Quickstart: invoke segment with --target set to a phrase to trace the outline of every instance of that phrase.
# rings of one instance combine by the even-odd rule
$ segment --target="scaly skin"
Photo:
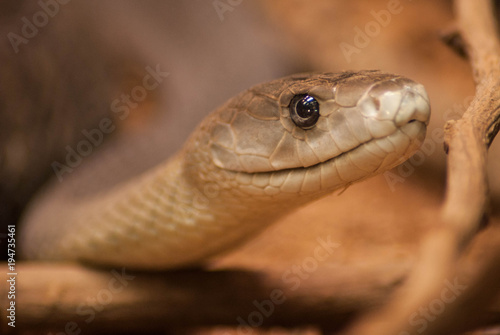
[[[101,265],[124,266],[146,269],[165,269],[195,264],[237,245],[254,235],[283,215],[328,193],[387,170],[402,162],[415,152],[424,138],[430,113],[428,98],[422,86],[402,77],[372,71],[330,74],[304,74],[287,77],[253,87],[232,99],[207,117],[194,132],[180,152],[153,170],[106,191],[95,194],[75,195],[62,185],[57,185],[40,197],[27,216],[24,225],[24,253],[31,258],[57,260],[77,260]],[[305,93],[315,97],[320,106],[320,116],[314,127],[305,130],[295,125],[290,116],[289,102],[296,95]]]

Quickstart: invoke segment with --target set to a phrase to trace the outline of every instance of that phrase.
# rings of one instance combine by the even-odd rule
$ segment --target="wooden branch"
[[[499,68],[500,46],[497,23],[494,16],[495,10],[491,0],[481,0],[477,1],[465,0],[455,0],[455,8],[459,29],[465,43],[470,58],[476,84],[480,85],[485,79],[493,75],[498,74]],[[481,114],[486,114],[490,111],[485,111]]]
[[[98,269],[72,264],[22,262],[17,265],[16,298],[16,328],[7,326],[8,285],[0,285],[0,333],[7,334],[28,331],[62,333],[66,327],[73,330],[66,333],[76,333],[76,329],[81,329],[82,333],[137,333],[158,332],[186,327],[218,325],[267,327],[274,325],[287,326],[322,325],[331,329],[344,327],[358,313],[380,306],[401,282],[408,269],[408,263],[397,266],[391,264],[386,268],[368,269],[364,267],[349,267],[324,273],[319,268],[314,276],[302,281],[299,288],[282,279],[283,272],[265,273],[233,270],[221,271],[189,270],[160,273],[132,272],[126,269]],[[5,272],[0,275],[0,279],[4,284],[8,278]],[[3,263],[2,268],[6,269],[7,265]]]
[[[387,301],[391,294],[402,282],[411,265],[406,262],[372,269],[350,266],[332,271],[318,269],[318,273],[302,282],[298,290],[283,281],[281,272],[263,274],[247,271],[215,271],[191,270],[161,273],[130,272],[126,269],[93,269],[74,264],[28,263],[19,263],[16,287],[16,328],[9,327],[5,321],[0,324],[0,333],[7,334],[29,332],[61,334],[77,334],[80,329],[82,334],[119,333],[134,334],[155,333],[198,326],[221,325],[240,327],[241,333],[249,333],[247,327],[267,327],[274,326],[297,327],[315,325],[330,330],[341,329],[362,313],[379,307]],[[500,298],[497,306],[490,309],[488,314],[476,320],[466,328],[489,325],[500,322]],[[0,317],[7,321],[7,286],[1,285],[0,290]],[[5,282],[9,277],[5,274],[0,275],[0,280]]]
[[[461,333],[465,329],[471,329],[477,325],[478,320],[483,320],[494,316],[490,314],[489,307],[494,305],[498,306],[498,299],[500,295],[500,227],[496,227],[490,231],[488,238],[483,241],[483,248],[487,251],[484,257],[481,261],[478,260],[479,265],[467,286],[467,288],[460,296],[441,313],[436,321],[428,325],[426,334],[450,334]]]
[[[500,114],[500,44],[493,12],[491,0],[470,1],[460,0],[455,3],[458,20],[459,28],[465,42],[473,70],[477,86],[475,98],[460,120],[447,123],[445,140],[448,151],[448,185],[445,205],[443,211],[443,222],[451,226],[462,243],[466,243],[478,228],[482,220],[488,204],[488,190],[486,164],[487,150],[498,130]]]
[[[500,44],[491,0],[456,0],[455,5],[458,17],[458,24],[473,68],[474,78],[477,85],[475,98],[461,119],[455,122],[448,122],[445,128],[445,143],[448,154],[448,181],[445,199],[440,218],[436,218],[436,226],[423,241],[420,260],[403,289],[399,293],[386,307],[366,317],[352,327],[346,334],[415,334],[423,332],[409,322],[411,315],[424,306],[428,306],[437,299],[439,300],[444,288],[442,283],[457,278],[457,261],[478,230],[485,217],[489,199],[486,166],[487,151],[500,126]],[[449,332],[450,320],[456,320],[459,314],[461,318],[459,324],[470,322],[481,312],[500,289],[500,285],[484,287],[484,283],[492,283],[491,278],[500,280],[496,272],[488,272],[499,267],[500,249],[492,242],[491,256],[483,262],[482,269],[469,285],[469,293],[448,309],[447,318],[438,319],[425,327],[425,334],[438,334],[442,331]],[[468,304],[458,303],[464,299]],[[456,306],[462,306],[460,313]],[[485,290],[489,291],[490,295],[485,294]],[[453,310],[457,315],[450,314]]]

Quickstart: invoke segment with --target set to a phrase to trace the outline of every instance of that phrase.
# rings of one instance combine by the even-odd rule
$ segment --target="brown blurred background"
[[[215,261],[212,268],[239,268],[280,273],[309,257],[320,239],[328,236],[341,246],[303,283],[305,287],[341,272],[344,276],[364,270],[407,268],[414,262],[419,241],[431,225],[442,200],[445,181],[445,157],[442,140],[442,127],[447,120],[459,118],[475,93],[469,63],[442,42],[454,27],[451,0],[390,1],[383,0],[336,1],[332,0],[212,1],[74,1],[59,5],[58,12],[32,36],[14,48],[11,31],[22,37],[23,17],[32,21],[35,14],[42,9],[36,1],[1,2],[0,6],[1,34],[4,38],[0,54],[0,213],[2,226],[16,223],[24,207],[43,183],[54,176],[52,161],[64,161],[67,146],[73,147],[83,138],[82,130],[95,128],[103,116],[117,117],[110,109],[113,100],[142,82],[147,66],[160,68],[169,73],[165,81],[134,109],[126,120],[115,120],[120,129],[106,138],[108,144],[98,148],[85,165],[97,164],[99,155],[128,148],[114,146],[122,137],[142,145],[147,153],[153,148],[159,154],[147,159],[135,152],[129,160],[151,166],[178,149],[195,125],[214,108],[238,92],[254,84],[294,72],[376,69],[402,74],[424,85],[428,90],[433,112],[425,147],[414,160],[386,174],[348,188],[342,195],[334,194],[293,213],[238,250]],[[500,144],[492,144],[489,160],[493,214],[497,216],[500,197]]]

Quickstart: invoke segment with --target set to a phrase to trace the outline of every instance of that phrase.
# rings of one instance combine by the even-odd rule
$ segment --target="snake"
[[[22,253],[27,259],[80,262],[101,266],[120,266],[148,270],[159,270],[198,265],[239,246],[285,215],[313,201],[401,164],[419,149],[424,140],[430,116],[430,102],[424,86],[405,77],[374,70],[330,73],[299,73],[254,86],[230,99],[201,122],[178,152],[150,169],[110,187],[96,191],[81,192],[83,185],[69,182],[53,183],[33,201],[22,222]]]

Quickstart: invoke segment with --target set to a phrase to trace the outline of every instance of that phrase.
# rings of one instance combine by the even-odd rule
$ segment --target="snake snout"
[[[428,96],[423,85],[408,80],[403,83],[390,82],[386,82],[381,85],[376,85],[359,101],[358,105],[361,109],[362,116],[380,121],[392,121],[398,127],[417,121],[421,122],[427,125],[430,117],[430,105]]]
[[[397,126],[402,126],[408,123],[419,121],[427,125],[430,117],[430,106],[429,99],[425,90],[422,85],[418,84],[405,86],[404,95],[395,119],[394,120]]]

